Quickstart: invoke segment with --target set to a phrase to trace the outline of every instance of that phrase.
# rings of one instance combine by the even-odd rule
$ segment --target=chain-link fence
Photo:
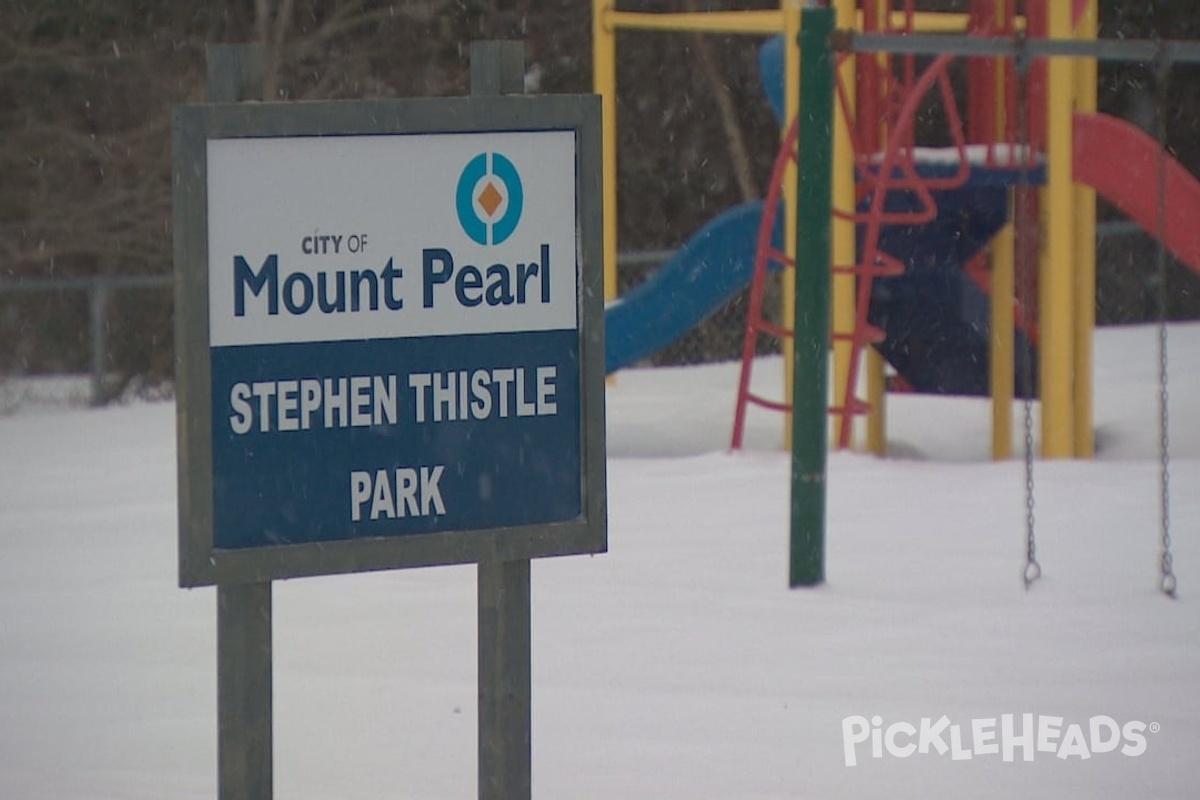
[[[172,276],[165,274],[77,278],[47,278],[0,281],[0,382],[23,376],[68,375],[87,376],[90,403],[103,404],[131,387],[157,387],[169,382],[173,375]],[[1101,325],[1145,322],[1157,318],[1156,242],[1133,223],[1117,219],[1098,225],[1097,323]],[[645,366],[684,365],[733,360],[741,358],[749,292],[743,289],[705,321],[641,364]],[[1200,319],[1200,277],[1172,259],[1167,266],[1168,319]],[[622,294],[652,275],[676,254],[673,250],[624,252],[618,257],[619,287]],[[778,276],[773,276],[767,287],[765,307],[768,318],[779,319],[781,298]],[[779,341],[759,336],[757,354],[779,353]]]
[[[97,406],[120,394],[131,382],[160,383],[173,377],[172,276],[148,275],[101,276],[86,278],[49,278],[0,281],[0,381],[31,375],[88,375],[90,401]]]

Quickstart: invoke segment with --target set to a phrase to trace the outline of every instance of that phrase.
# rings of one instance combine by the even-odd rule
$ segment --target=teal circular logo
[[[457,216],[461,226],[469,238],[480,245],[499,245],[510,237],[518,225],[523,207],[523,189],[519,174],[511,161],[499,153],[479,153],[466,164],[459,178],[456,193]]]

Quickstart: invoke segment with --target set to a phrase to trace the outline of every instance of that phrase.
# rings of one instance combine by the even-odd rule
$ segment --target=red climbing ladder
[[[752,404],[778,411],[790,412],[791,408],[788,403],[771,399],[750,391],[751,375],[759,336],[764,333],[780,339],[792,338],[793,332],[766,319],[762,310],[766,279],[772,264],[787,269],[794,269],[794,260],[773,246],[773,233],[782,198],[783,179],[789,165],[797,161],[798,120],[794,120],[786,132],[775,160],[757,236],[755,264],[751,284],[735,415],[731,445],[735,450],[742,446],[747,405]]]
[[[852,221],[860,232],[856,264],[832,266],[834,274],[850,274],[856,278],[853,329],[833,332],[832,339],[849,343],[849,365],[844,386],[838,387],[837,396],[846,398],[843,405],[829,408],[840,419],[836,445],[842,449],[851,446],[855,418],[870,412],[871,406],[857,395],[858,375],[864,347],[882,342],[885,333],[867,320],[874,280],[904,273],[904,263],[880,247],[882,229],[890,225],[920,225],[934,220],[938,212],[934,192],[963,186],[970,176],[966,137],[948,71],[954,56],[940,56],[918,73],[916,56],[863,54],[856,57],[858,108],[853,108],[839,68],[837,91],[840,107],[849,124],[856,184],[855,209],[835,209],[835,217]],[[753,393],[750,383],[759,336],[791,337],[791,331],[765,318],[762,309],[766,280],[772,265],[794,269],[792,260],[772,246],[772,235],[782,196],[782,182],[789,163],[797,159],[797,125],[793,122],[784,138],[775,163],[759,229],[756,258],[751,287],[731,447],[742,446],[747,408],[751,404],[779,411],[790,412],[790,404]],[[926,95],[936,89],[955,154],[956,170],[949,176],[927,177],[919,173],[914,121]],[[913,32],[915,0],[903,0],[901,14],[864,12],[864,31],[900,34]],[[977,0],[970,33],[988,34],[1012,31],[1012,19],[997,26],[993,3]],[[888,197],[900,191],[916,198],[914,210],[888,211]],[[996,148],[989,146],[986,161],[995,160]],[[986,116],[971,126],[994,124]]]

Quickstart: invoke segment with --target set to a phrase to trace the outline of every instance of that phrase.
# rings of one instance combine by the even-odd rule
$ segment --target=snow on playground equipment
[[[1169,248],[1194,269],[1200,271],[1200,264],[1194,263],[1196,234],[1185,230],[1186,222],[1178,218],[1173,225],[1168,222],[1172,202],[1185,207],[1199,196],[1200,185],[1167,155],[1165,142],[1166,88],[1173,60],[1200,61],[1200,48],[1194,43],[1172,43],[1169,58],[1166,44],[1159,42],[1123,42],[1107,47],[1096,43],[1083,52],[1115,60],[1153,60],[1157,66],[1158,116],[1157,142],[1123,123],[1090,113],[1067,114],[1066,119],[1073,124],[1075,152],[1071,154],[1070,173],[1077,181],[1089,183],[1111,195],[1116,203],[1141,222],[1158,240],[1159,317],[1158,322],[1159,354],[1159,428],[1161,509],[1160,590],[1169,596],[1175,597],[1176,583],[1171,550],[1169,476],[1169,451],[1167,393],[1168,373],[1166,323],[1166,253]],[[866,37],[852,39],[848,49],[869,53],[886,51],[900,42],[907,42],[905,53],[937,55],[932,64],[921,78],[914,83],[912,93],[903,97],[883,158],[879,158],[870,150],[860,147],[856,148],[859,158],[855,165],[855,172],[864,187],[860,196],[871,199],[871,208],[866,235],[859,237],[859,252],[868,251],[859,263],[867,266],[867,277],[859,274],[855,330],[861,329],[866,316],[864,309],[871,298],[869,288],[863,291],[863,283],[869,283],[882,269],[906,269],[902,261],[877,246],[875,254],[870,252],[871,237],[876,236],[888,209],[880,195],[884,194],[888,182],[902,185],[907,177],[912,182],[903,189],[912,191],[920,186],[919,169],[896,170],[898,151],[907,150],[916,153],[911,137],[911,120],[912,98],[938,80],[936,76],[944,61],[954,52],[978,53],[969,36],[936,43],[930,36],[924,44],[888,36],[877,36],[873,43]],[[1062,165],[1055,171],[1053,164],[1055,138],[1061,139],[1062,130],[1054,131],[1051,108],[1039,119],[1036,108],[1023,103],[1016,108],[1016,137],[1008,138],[1005,153],[1018,155],[1017,169],[1020,176],[1016,194],[1016,212],[1019,241],[1022,245],[1018,261],[1022,278],[1014,299],[1033,314],[1030,304],[1033,296],[1031,233],[1034,227],[1028,214],[1032,198],[1032,176],[1036,163],[1033,157],[1041,150],[1049,162],[1046,167],[1047,183],[1053,188],[1056,171],[1061,184]],[[1066,363],[1082,370],[1090,384],[1091,334],[1094,286],[1071,285],[1076,282],[1094,281],[1094,206],[1092,197],[1075,198],[1088,214],[1085,236],[1079,236],[1075,244],[1085,243],[1089,251],[1084,260],[1091,270],[1079,276],[1072,273],[1070,260],[1044,260],[1038,277],[1041,284],[1037,307],[1039,328],[1044,332],[1050,323],[1062,324],[1051,312],[1062,311],[1061,307],[1049,301],[1054,295],[1046,285],[1062,281],[1062,272],[1073,280],[1058,288],[1060,295],[1064,289],[1078,291],[1075,303],[1086,302],[1086,309],[1066,309],[1077,313],[1074,328],[1067,331],[1076,335],[1077,341],[1072,343],[1064,335],[1062,344],[1073,344],[1073,360]],[[1046,364],[1052,361],[1051,354],[1045,354],[1037,383],[1033,383],[1030,359],[1025,360],[1023,392],[1025,415],[1026,518],[1027,554],[1023,577],[1027,587],[1042,574],[1036,555],[1033,509],[1033,446],[1031,405],[1034,389],[1040,390],[1043,406],[1043,442],[1048,434],[1045,417],[1050,414],[1047,384],[1050,378],[1059,378]],[[1023,95],[1039,100],[1046,96],[1054,106],[1054,61],[1061,63],[1066,55],[1077,55],[1082,51],[1059,38],[1045,38],[1046,51],[1041,56],[1057,56],[1046,69],[1050,90],[1043,95],[1040,91],[1023,92],[1030,57],[1039,57],[1030,51],[1036,47],[1023,39],[991,37],[988,43],[998,49],[989,55],[1007,55],[1027,61],[1015,75],[1010,74],[1001,86],[1006,91],[1015,83],[1014,100],[1020,100]],[[1036,32],[1064,30],[1069,10],[1064,3],[1045,10],[1048,21],[1031,8],[1026,27]],[[1087,401],[1083,417],[1086,422],[1086,452],[1075,451],[1075,455],[1091,455],[1090,385],[1085,388],[1075,387],[1074,410],[1080,410],[1082,395]],[[1088,18],[1085,22],[1076,17],[1077,29],[1094,34],[1094,7],[1088,8],[1088,3],[1077,3],[1074,12]],[[1052,212],[1041,233],[1046,243],[1043,251],[1055,255],[1056,222]],[[1099,168],[1102,159],[1116,152],[1131,154],[1123,169],[1107,170]],[[1011,307],[1012,294],[992,285],[993,309]],[[958,165],[976,169],[958,138],[956,145]],[[1051,213],[1055,208],[1055,192],[1047,190],[1045,204]],[[1082,428],[1079,415],[1074,420],[1070,433],[1077,434]],[[1131,182],[1125,185],[1109,176],[1113,170]],[[1016,31],[1015,15],[1010,14],[1006,32]],[[1068,185],[1059,187],[1059,196],[1066,187],[1076,193],[1089,191]],[[993,347],[993,381],[997,371],[997,349]],[[996,123],[994,118],[983,117],[985,131]],[[845,393],[848,399],[855,384],[852,374]],[[1008,111],[1007,118],[1012,119],[1013,100],[1004,104]],[[791,158],[791,150],[786,144],[780,159]],[[994,74],[990,79],[985,75],[984,86],[996,85]],[[953,108],[948,106],[946,115],[954,126]],[[928,216],[928,208],[920,208],[914,216]],[[1001,371],[1009,371],[1013,362],[999,364]],[[1061,455],[1044,445],[1044,455]],[[954,101],[944,91],[942,100],[948,105]],[[977,130],[977,117],[972,117],[972,136]],[[880,330],[877,335],[864,337],[882,340],[885,334]],[[843,420],[854,408],[848,404],[844,409]],[[912,79],[915,72],[905,68],[906,78]],[[763,269],[756,271],[756,282],[761,281]],[[986,4],[988,13],[995,12],[995,5]],[[1058,240],[1059,249],[1072,242]],[[926,181],[925,188],[931,190],[933,181]],[[1043,337],[1043,350],[1050,350]],[[865,150],[869,157],[864,161],[861,157]],[[1194,215],[1197,205],[1187,209]],[[1072,200],[1072,193],[1066,193],[1066,200]],[[839,429],[844,437],[847,425]],[[748,329],[748,338],[757,331]],[[1062,440],[1062,431],[1053,431]],[[1069,218],[1065,222],[1068,226],[1075,221]],[[901,216],[896,222],[909,222]],[[873,127],[876,116],[869,116]],[[990,155],[985,162],[995,163]],[[1068,292],[1062,299],[1072,299]],[[982,33],[989,33],[984,24]],[[802,205],[798,213],[805,213]]]
[[[723,212],[700,229],[677,255],[646,282],[617,302],[617,212],[616,59],[615,36],[616,30],[683,31],[769,37],[781,35],[794,42],[800,30],[801,2],[783,0],[775,10],[651,13],[618,11],[609,0],[593,0],[593,85],[603,104],[605,298],[609,308],[606,315],[607,361],[610,371],[624,367],[662,347],[688,331],[749,282],[755,254],[753,226],[746,228],[758,204],[745,204]],[[795,47],[782,49],[777,79],[789,119],[795,117],[798,98],[799,54]],[[962,14],[933,14],[915,13],[922,30],[953,30],[967,18]],[[795,245],[795,216],[784,214],[771,239],[781,251],[791,254]],[[783,272],[784,320],[793,319],[791,271]],[[785,207],[794,207],[795,177],[780,184]],[[785,361],[790,361],[791,341],[784,341]],[[729,281],[731,275],[746,277],[740,284]]]
[[[777,10],[677,13],[645,13],[617,11],[610,2],[593,2],[593,40],[594,88],[603,98],[605,120],[604,143],[606,301],[610,304],[607,317],[608,363],[610,371],[624,367],[683,335],[749,282],[750,271],[755,256],[753,232],[747,237],[743,226],[753,212],[743,206],[727,211],[705,225],[684,247],[677,258],[662,267],[650,280],[617,303],[616,244],[616,73],[615,30],[622,29],[650,31],[692,31],[760,36],[780,35],[794,41],[799,31],[800,3],[784,1]],[[800,56],[795,48],[781,48],[775,78],[781,105],[787,97],[789,119],[795,116]],[[966,20],[965,14],[913,13],[922,30],[954,30]],[[778,248],[789,254],[794,247],[795,220],[786,214],[773,235]],[[784,317],[791,320],[791,272],[784,273]],[[780,183],[785,199],[794,192],[794,179]],[[726,277],[745,274],[746,280],[739,284],[727,282]],[[687,311],[670,308],[681,301]],[[784,342],[785,357],[790,351],[790,342]]]
[[[1156,148],[1130,126],[1095,113],[1095,60],[1035,59],[1019,81],[1014,58],[969,58],[965,119],[959,120],[947,73],[953,56],[942,55],[918,75],[915,55],[858,54],[841,58],[837,93],[843,112],[835,121],[833,329],[834,369],[833,419],[838,446],[850,447],[856,417],[867,416],[867,446],[876,453],[885,450],[883,358],[895,367],[894,386],[926,392],[992,394],[994,457],[1011,456],[1013,398],[1041,396],[1043,455],[1089,457],[1092,452],[1091,341],[1094,312],[1094,187],[1149,229],[1156,207],[1150,182],[1128,179]],[[766,36],[799,29],[799,8],[787,2],[777,11],[656,14],[621,12],[597,1],[594,9],[595,85],[605,104],[605,249],[609,371],[626,366],[684,335],[739,289],[755,255],[746,229],[756,212],[752,203],[729,210],[705,225],[669,264],[622,301],[616,301],[616,212],[615,29],[693,30]],[[974,0],[969,14],[918,13],[912,0],[891,11],[878,2],[860,11],[853,0],[835,0],[840,27],[907,36],[936,32],[1012,38],[1022,28],[1032,36],[1095,40],[1095,3],[1030,1],[1023,17],[1012,2]],[[1172,160],[1167,171],[1169,214],[1166,243],[1183,262],[1200,272],[1200,233],[1185,221],[1200,212],[1200,184]],[[793,206],[792,161],[783,158],[772,181],[778,200],[765,216],[772,224],[766,269],[791,264],[795,245],[795,216],[777,210]],[[786,36],[763,48],[763,83],[781,119],[793,119],[798,56]],[[1017,287],[1010,198],[1021,195],[1030,214],[1042,206],[1042,257],[1035,275]],[[915,147],[912,120],[926,90],[940,93],[953,148]],[[792,380],[785,378],[785,397],[767,402],[749,392],[750,361],[744,362],[732,445],[738,447],[746,403],[790,410]],[[776,328],[789,331],[794,316],[791,269],[783,270],[783,317]],[[746,338],[763,329],[761,316],[752,308]],[[865,364],[867,398],[854,394]],[[1035,201],[1020,186],[1045,186]],[[783,337],[785,366],[791,364],[791,341]],[[1112,152],[1133,153],[1133,159],[1110,159]],[[1023,246],[1036,248],[1030,233]]]
[[[834,341],[850,343],[851,374],[865,343],[874,344],[899,370],[899,375],[920,392],[987,393],[987,298],[961,269],[1007,222],[1008,187],[1019,179],[1039,182],[1043,173],[1035,164],[1025,168],[1012,158],[1014,146],[967,145],[959,132],[954,148],[942,151],[926,148],[891,149],[879,159],[873,142],[863,146],[855,136],[857,173],[864,177],[858,212],[846,216],[857,225],[858,265],[834,271],[859,277],[857,311],[851,331],[834,333]],[[787,406],[749,392],[753,350],[760,332],[776,335],[787,332],[762,319],[760,298],[767,265],[787,258],[760,245],[748,319],[733,442],[739,447],[747,403],[785,410]],[[962,131],[946,71],[950,57],[943,57],[918,80],[916,90],[908,93],[898,115],[909,131],[893,137],[893,141],[911,140],[911,123],[924,86],[937,85],[953,130]],[[782,40],[769,42],[762,50],[763,74],[773,104],[779,112],[779,65]],[[844,447],[854,415],[866,413],[870,406],[847,391],[841,395],[849,399],[832,410],[843,422],[837,427]],[[795,123],[776,162],[773,185],[794,147]],[[779,197],[772,184],[767,207]]]
[[[833,164],[832,211],[812,234],[832,240],[831,282],[834,377],[833,417],[838,447],[852,445],[855,417],[867,416],[868,448],[884,451],[884,353],[910,388],[951,393],[991,393],[993,403],[993,455],[1011,456],[1013,398],[1024,398],[1027,523],[1026,585],[1040,575],[1034,542],[1032,398],[1042,405],[1041,440],[1044,458],[1092,456],[1092,355],[1095,297],[1095,192],[1099,190],[1160,240],[1160,270],[1167,248],[1200,273],[1200,233],[1187,222],[1200,214],[1200,184],[1167,155],[1162,135],[1156,143],[1133,128],[1095,113],[1096,59],[1157,61],[1164,77],[1172,61],[1200,61],[1200,48],[1154,42],[1096,41],[1097,0],[1027,0],[1023,16],[1007,0],[972,0],[969,14],[917,13],[914,0],[892,3],[831,0],[844,55],[838,60],[836,92],[842,111],[827,125],[836,135],[807,167],[814,172]],[[797,155],[814,144],[792,123],[785,132],[760,220],[733,441],[739,447],[747,403],[784,411],[796,478],[798,451],[790,414],[799,382],[792,373],[796,329],[797,217],[807,213],[795,196]],[[798,3],[784,3],[780,11],[634,14],[594,3],[595,85],[605,107],[606,298],[615,296],[615,57],[613,34],[616,27],[784,35],[776,48],[764,48],[764,82],[782,121],[797,120],[799,49],[782,44],[800,40]],[[756,396],[749,387],[754,348],[759,333],[775,334],[784,344],[785,398],[777,401]],[[1173,595],[1169,524],[1165,328],[1160,320],[1160,426],[1162,433],[1162,590]],[[952,147],[939,150],[917,147],[914,121],[925,94],[938,91]],[[783,319],[779,324],[762,319],[761,302],[766,272],[783,267]],[[966,122],[959,115],[947,69],[959,55],[968,55]],[[647,289],[648,298],[632,298],[627,312],[651,309],[666,293]],[[701,275],[710,267],[694,253],[677,271]],[[728,292],[745,267],[741,260],[717,282]],[[857,397],[859,367],[866,361],[868,397]],[[743,206],[732,211],[742,226],[757,210]],[[701,281],[705,303],[715,300],[713,286]],[[813,538],[823,541],[823,518],[814,520]],[[1158,181],[1138,173],[1156,162]],[[813,484],[824,482],[822,445],[819,475],[809,474]],[[796,485],[793,480],[793,544],[796,538]],[[933,57],[918,75],[916,55]],[[808,48],[826,50],[825,39],[808,41]],[[683,285],[669,272],[659,283]],[[991,270],[983,260],[990,242]]]
[[[832,411],[837,445],[851,446],[855,416],[868,415],[868,449],[885,450],[882,353],[897,372],[893,383],[923,392],[993,395],[993,455],[1011,456],[1013,397],[1041,395],[1043,455],[1088,457],[1092,454],[1091,340],[1094,317],[1094,187],[1157,236],[1155,183],[1136,176],[1150,174],[1158,144],[1125,123],[1095,113],[1095,60],[1088,58],[1029,58],[1038,40],[1015,37],[1022,28],[1047,44],[1073,37],[1079,45],[1095,41],[1095,3],[1028,2],[1026,16],[1017,16],[1014,3],[974,0],[969,15],[954,15],[935,25],[908,0],[889,13],[878,2],[859,12],[857,30],[878,34],[875,52],[844,55],[840,60],[838,138],[835,142],[834,321],[835,386]],[[1200,183],[1169,158],[1165,188],[1170,219],[1159,237],[1187,265],[1200,272],[1200,233],[1185,221],[1200,213]],[[961,121],[946,73],[953,56],[946,47],[925,47],[933,62],[918,73],[915,50],[888,56],[886,40],[912,42],[926,30],[950,31],[955,27],[975,46],[960,53],[994,56],[967,60],[966,107]],[[758,397],[750,389],[753,345],[758,333],[786,333],[789,325],[763,322],[753,289],[732,445],[739,446],[748,403],[786,411],[791,402]],[[924,94],[939,93],[951,148],[916,147],[912,118]],[[1042,206],[1042,259],[1033,276],[1036,242],[1032,223],[1021,232],[1029,276],[1016,282],[1010,193],[1027,214]],[[784,42],[777,39],[762,48],[761,63],[768,96],[782,119]],[[764,264],[791,264],[786,255],[759,248],[756,282],[765,278]],[[862,362],[867,366],[867,398],[855,396]],[[838,3],[839,20],[854,20],[855,2]],[[1016,63],[1017,46],[1025,48],[1020,75]],[[785,144],[776,167],[789,158]],[[955,37],[924,36],[929,43]],[[1046,186],[1035,201],[1033,186]]]
[[[949,79],[953,55],[940,55],[918,75],[915,57],[843,56],[838,83],[840,136],[835,145],[835,173],[842,178],[841,197],[835,201],[835,291],[834,307],[835,393],[833,407],[836,443],[842,448],[852,445],[855,417],[870,414],[868,444],[876,453],[884,450],[882,361],[870,356],[880,352],[893,364],[903,385],[922,391],[983,394],[996,382],[1008,384],[1008,398],[997,397],[997,406],[1010,407],[1013,388],[1028,396],[1037,384],[1017,377],[1030,371],[1010,355],[1003,382],[986,367],[1003,361],[988,355],[997,338],[990,335],[988,296],[964,269],[1007,223],[1010,188],[1045,182],[1045,170],[1031,156],[1035,149],[1016,142],[1016,95],[992,62],[971,71],[969,87],[980,90],[964,126]],[[915,117],[928,92],[938,93],[952,147],[939,149],[916,147]],[[909,35],[920,31],[912,0],[896,13],[871,3],[861,14],[860,30]],[[993,3],[974,3],[970,15],[955,17],[953,23],[971,34],[1011,33],[1019,23],[1012,9],[999,17]],[[747,403],[764,404],[748,390],[752,359],[745,358],[732,443],[739,447]],[[763,51],[764,78],[769,94],[779,89],[774,42]],[[748,349],[761,329],[761,310],[752,304],[746,333]],[[868,398],[855,395],[862,359],[868,358]]]
[[[763,81],[781,118],[795,118],[798,55],[796,48],[781,46],[799,32],[799,3],[783,3],[778,11],[714,12],[673,14],[621,12],[599,2],[593,4],[594,84],[605,105],[605,243],[607,319],[607,368],[613,372],[664,346],[698,324],[743,286],[736,279],[749,274],[754,252],[744,229],[755,212],[749,205],[727,211],[703,227],[669,264],[622,300],[616,298],[616,199],[615,32],[618,28],[648,30],[686,30],[784,37],[764,50],[774,53],[774,64],[764,57]],[[969,294],[974,318],[950,312],[948,301],[937,304],[941,316],[928,314],[931,282],[926,274],[891,287],[897,298],[887,307],[874,309],[871,316],[891,319],[894,333],[898,309],[909,329],[924,330],[926,342],[949,325],[959,326],[962,336],[945,338],[935,354],[914,353],[898,336],[881,336],[890,329],[871,319],[856,319],[853,268],[835,269],[834,288],[835,378],[838,387],[834,410],[850,409],[839,429],[848,430],[855,416],[882,402],[864,403],[847,391],[867,340],[883,344],[895,360],[903,360],[917,388],[984,392],[987,376],[972,365],[987,364],[987,294],[970,283],[959,267],[965,250],[961,247],[946,257],[935,277],[950,291]],[[883,243],[884,256],[898,238],[906,252],[942,249],[953,239],[979,250],[1006,218],[1006,184],[1013,184],[1014,169],[995,163],[999,148],[986,149],[987,169],[967,170],[963,150],[953,160],[921,165],[926,177],[918,179],[911,157],[900,160],[895,167],[907,175],[889,188],[913,188],[918,203],[912,208],[894,208],[899,193],[888,194],[881,222],[908,221],[903,229],[876,223],[876,234],[863,244]],[[793,162],[783,160],[772,182],[776,197],[766,216],[772,224],[763,235],[781,259],[767,259],[768,269],[791,263],[795,246],[795,217],[780,210],[794,205]],[[972,21],[971,15],[916,12],[909,2],[903,11],[857,15],[867,30],[878,28],[883,17],[888,30],[961,31]],[[981,231],[969,231],[944,224],[916,225],[937,220],[937,205],[928,191],[941,190],[943,207],[958,203],[985,226]],[[835,235],[835,261],[846,264],[855,262],[855,219],[850,215],[848,247],[845,225]],[[835,207],[853,207],[854,185],[848,168],[835,173]],[[783,270],[783,328],[790,328],[794,315],[792,270]],[[846,160],[845,143],[851,140],[844,117],[838,117],[837,159]],[[899,264],[890,263],[879,274],[876,267],[857,269],[863,276],[899,275]],[[856,19],[853,1],[838,3],[839,22]],[[940,74],[933,76],[944,97],[953,101],[943,63]],[[785,378],[785,398],[770,406],[790,410],[792,380]],[[791,364],[791,340],[783,338],[784,363]],[[973,188],[955,195],[950,189],[969,181]],[[744,413],[745,391],[739,393],[739,419]],[[869,284],[856,289],[870,297]],[[927,286],[913,290],[923,279]]]

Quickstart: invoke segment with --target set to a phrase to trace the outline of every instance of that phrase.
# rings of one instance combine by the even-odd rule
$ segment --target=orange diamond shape
[[[489,217],[493,216],[503,200],[503,197],[490,180],[477,198],[480,205]]]

